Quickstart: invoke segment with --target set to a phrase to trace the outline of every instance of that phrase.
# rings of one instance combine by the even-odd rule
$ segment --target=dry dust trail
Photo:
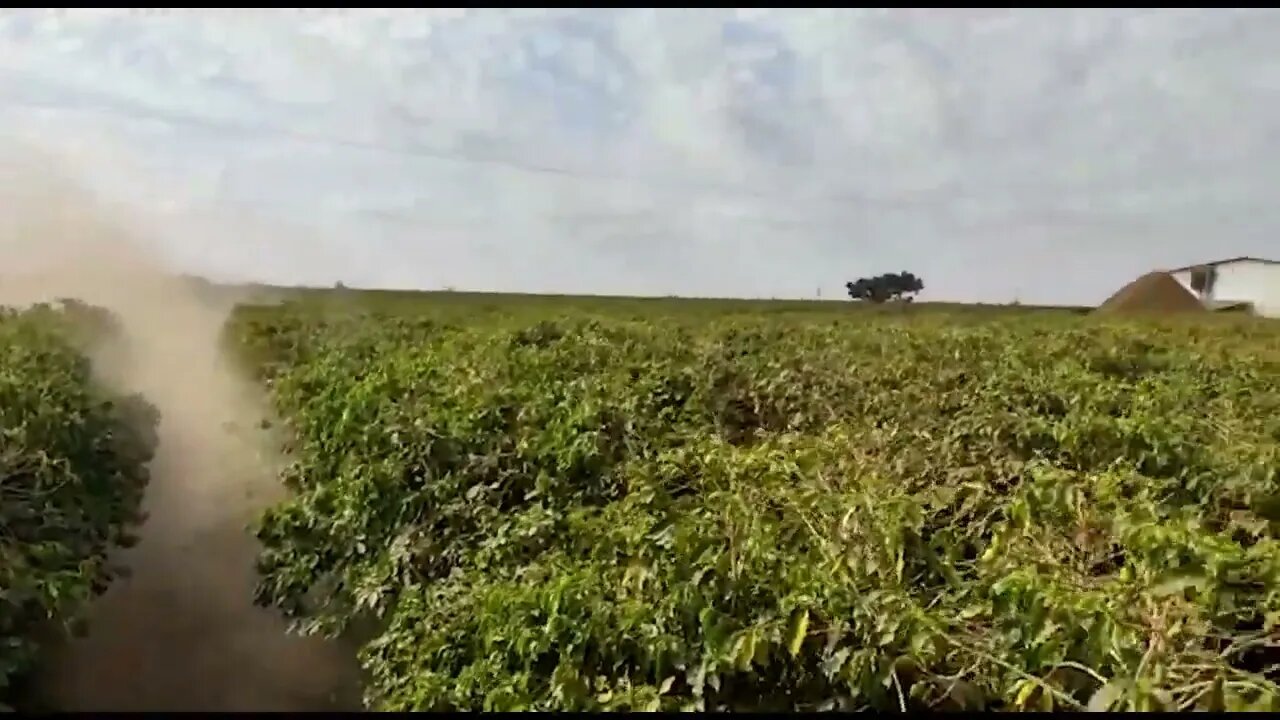
[[[252,605],[257,544],[246,528],[256,511],[281,495],[268,445],[227,429],[255,427],[264,415],[263,399],[252,384],[237,376],[220,351],[220,333],[234,298],[214,299],[197,295],[189,284],[165,273],[132,238],[130,225],[95,202],[65,176],[56,175],[52,158],[24,151],[8,158],[0,185],[4,219],[0,224],[0,281],[0,303],[22,303],[70,296],[114,310],[126,329],[127,343],[95,357],[95,370],[124,391],[141,393],[161,411],[160,443],[153,463],[139,544],[119,557],[132,575],[118,580],[90,607],[88,636],[53,645],[32,682],[37,703],[55,710],[142,711],[266,711],[358,709],[358,673],[352,650],[320,639],[289,636],[277,613]]]

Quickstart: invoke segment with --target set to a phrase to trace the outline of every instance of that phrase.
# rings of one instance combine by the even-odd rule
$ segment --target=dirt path
[[[216,368],[216,350],[173,336],[157,347],[145,347],[146,358],[129,362],[128,374],[162,413],[161,440],[146,501],[149,518],[140,530],[141,543],[122,555],[132,576],[118,581],[93,605],[88,634],[50,652],[36,681],[41,704],[58,710],[141,711],[291,711],[359,709],[358,675],[352,652],[332,642],[288,636],[278,614],[252,605],[257,544],[246,529],[255,510],[279,496],[271,461],[242,436],[226,431],[224,423],[247,424],[247,389],[234,383],[231,373]]]
[[[88,636],[50,647],[29,685],[38,706],[57,710],[138,711],[296,711],[358,708],[357,669],[352,649],[318,639],[289,636],[279,615],[253,605],[257,543],[246,528],[256,511],[283,494],[275,475],[276,453],[266,451],[267,438],[247,433],[264,416],[263,394],[221,359],[221,332],[235,299],[205,297],[159,264],[155,245],[138,242],[138,231],[148,226],[129,209],[102,205],[52,155],[0,142],[0,202],[6,217],[0,225],[0,251],[7,273],[0,285],[0,304],[19,304],[70,297],[109,308],[120,318],[128,337],[124,346],[98,352],[94,370],[118,390],[143,393],[161,411],[160,442],[144,504],[150,516],[139,530],[140,544],[120,556],[133,575],[119,579],[90,607]],[[239,434],[227,431],[228,423],[242,429]]]

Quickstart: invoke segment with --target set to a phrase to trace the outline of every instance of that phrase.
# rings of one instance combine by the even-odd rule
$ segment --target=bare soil
[[[1099,306],[1098,311],[1106,313],[1149,314],[1201,313],[1208,311],[1195,295],[1166,272],[1151,272],[1125,286]]]

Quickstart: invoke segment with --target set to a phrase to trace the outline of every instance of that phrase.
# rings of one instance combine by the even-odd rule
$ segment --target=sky
[[[1280,11],[1264,9],[788,10],[751,9],[257,10],[6,10],[0,16],[0,139],[32,143],[70,160],[78,176],[109,202],[146,209],[148,240],[179,269],[223,279],[295,284],[527,292],[803,298],[842,296],[846,280],[905,269],[923,277],[927,300],[1093,304],[1145,271],[1240,255],[1280,257]]]

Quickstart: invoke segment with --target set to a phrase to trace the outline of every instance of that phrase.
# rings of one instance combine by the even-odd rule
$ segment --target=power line
[[[136,106],[121,111],[118,99],[107,98],[111,105],[100,104],[86,108],[28,99],[19,100],[9,104],[39,109],[65,110],[88,109],[133,121],[152,120],[177,125],[196,126],[223,132],[229,131],[247,134],[272,134],[307,144],[342,147],[397,156],[474,165],[487,165],[515,171],[589,181],[618,182],[654,186],[672,192],[698,190],[733,196],[774,200],[778,198],[777,189],[763,190],[743,186],[672,179],[587,171],[510,158],[477,156],[469,153],[419,146],[407,147],[301,131],[270,124],[252,123],[226,118],[214,120],[201,116]],[[858,193],[791,196],[787,201],[847,205],[872,205],[905,209],[939,208],[951,204],[943,189],[926,192],[924,197],[876,197]]]
[[[232,131],[252,135],[269,134],[287,138],[306,144],[343,147],[407,158],[425,159],[469,165],[484,165],[534,174],[541,174],[583,181],[625,183],[653,186],[674,193],[697,189],[725,195],[776,201],[781,198],[771,192],[739,186],[642,177],[586,171],[508,158],[490,157],[423,147],[397,147],[375,142],[295,130],[277,125],[251,123],[225,118],[215,120],[191,114],[162,111],[136,105],[126,110],[119,109],[120,101],[92,91],[78,93],[108,101],[109,105],[79,106],[25,99],[8,102],[9,106],[59,110],[88,109],[132,121],[152,120],[177,125],[195,126],[222,132]],[[788,203],[801,204],[808,203],[838,205],[878,205],[903,210],[955,212],[955,203],[964,197],[962,193],[938,189],[923,193],[923,197],[897,198],[878,198],[855,194],[782,197]],[[1131,228],[1151,225],[1148,219],[1125,216],[1094,216],[1056,209],[1041,208],[1042,222],[1051,222],[1056,225]],[[993,232],[1007,224],[990,220],[961,220],[954,218],[954,231],[973,232]],[[775,218],[769,221],[791,226],[830,225],[835,220],[806,216],[799,218]],[[399,213],[382,211],[378,214],[391,222],[415,222]],[[684,190],[672,188],[673,183],[684,185]]]

